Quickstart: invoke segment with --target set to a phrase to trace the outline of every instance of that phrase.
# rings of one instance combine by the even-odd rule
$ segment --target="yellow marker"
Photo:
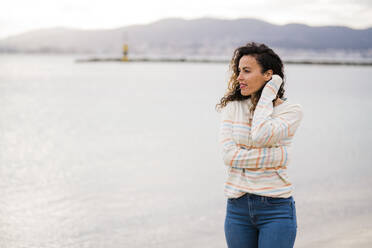
[[[128,61],[128,46],[129,45],[125,44],[123,46],[123,54],[122,61]]]

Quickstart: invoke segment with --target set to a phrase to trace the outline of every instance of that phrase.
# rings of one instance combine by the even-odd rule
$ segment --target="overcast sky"
[[[40,28],[57,27],[68,27],[88,29],[116,28],[134,24],[146,24],[163,18],[178,17],[189,19],[204,17],[211,17],[231,19],[240,18],[256,18],[276,24],[302,23],[314,26],[327,25],[341,25],[356,28],[365,28],[372,27],[372,0],[253,0],[136,0],[57,0],[6,0],[1,2],[0,15],[0,38]]]

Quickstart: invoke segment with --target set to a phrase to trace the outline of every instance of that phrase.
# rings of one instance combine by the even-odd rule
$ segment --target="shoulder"
[[[226,106],[221,109],[222,118],[232,120],[236,118],[236,112],[238,101],[229,101],[226,105]]]
[[[227,102],[226,106],[223,108],[222,109],[223,112],[231,112],[235,111],[235,110],[237,107],[238,101],[230,101],[228,102]]]

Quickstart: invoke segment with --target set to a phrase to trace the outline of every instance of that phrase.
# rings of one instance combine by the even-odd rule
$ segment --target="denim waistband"
[[[238,199],[247,198],[249,197],[251,199],[255,199],[259,200],[267,198],[279,198],[277,197],[263,196],[255,194],[249,193],[248,192],[243,195],[237,198]],[[288,199],[288,200],[293,198],[291,195],[290,197],[284,198],[282,199]]]

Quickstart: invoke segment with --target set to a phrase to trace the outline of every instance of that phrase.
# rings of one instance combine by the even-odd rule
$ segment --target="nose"
[[[240,72],[237,78],[238,81],[241,81],[242,79],[241,74]]]

